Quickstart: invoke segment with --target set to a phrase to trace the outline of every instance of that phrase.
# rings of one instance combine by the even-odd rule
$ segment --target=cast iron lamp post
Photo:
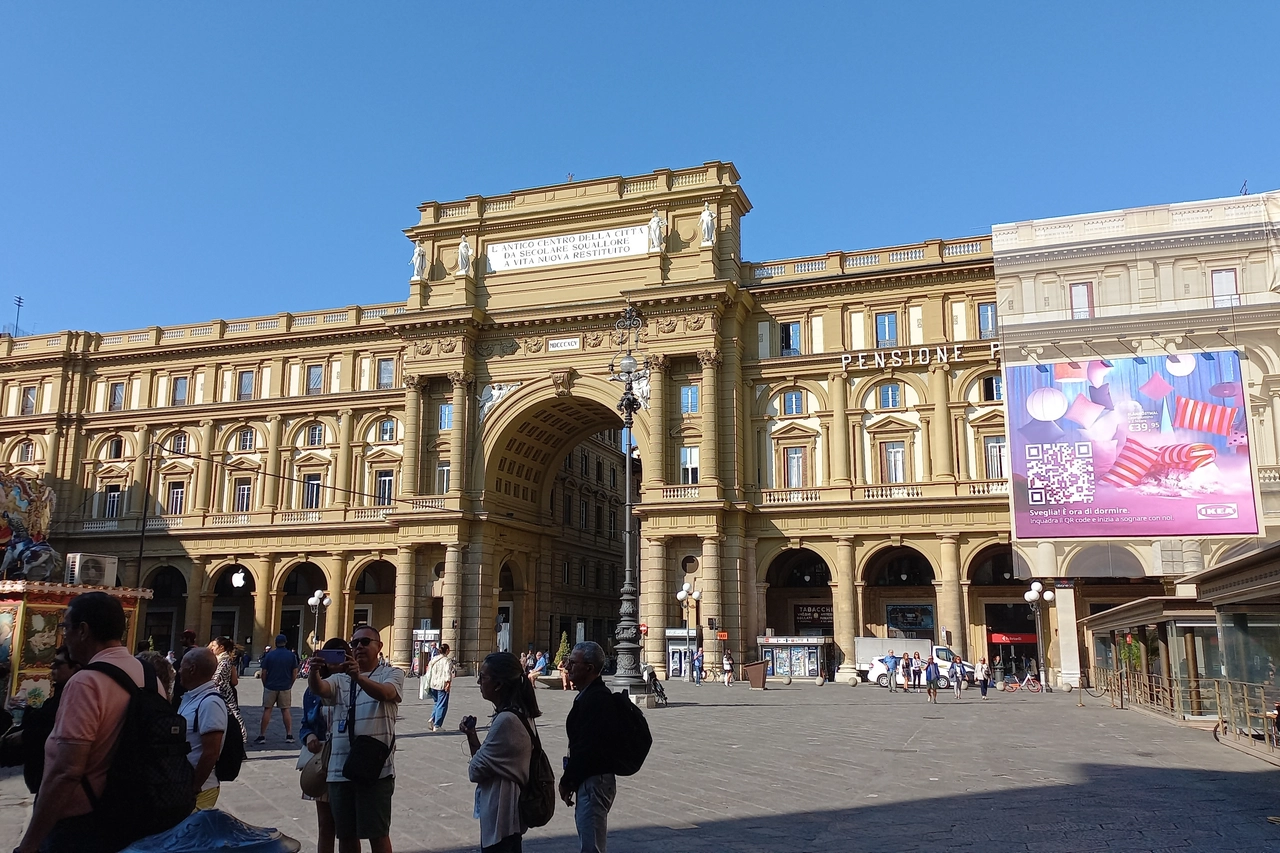
[[[635,415],[642,407],[642,402],[634,389],[634,382],[647,378],[648,373],[633,354],[633,348],[637,347],[642,321],[638,311],[628,303],[615,327],[619,351],[610,362],[609,371],[611,380],[621,382],[623,388],[617,408],[623,419],[625,470],[624,576],[615,645],[617,668],[613,680],[614,686],[634,695],[647,693],[648,687],[639,669],[638,591],[633,556],[634,503],[632,480],[632,429]]]
[[[686,658],[684,680],[690,682],[694,681],[691,651],[691,639],[689,635],[689,610],[691,602],[695,604],[702,598],[702,591],[694,589],[691,584],[686,582],[676,594],[677,599],[682,607],[686,640]]]
[[[1037,637],[1037,658],[1040,684],[1045,692],[1053,692],[1046,680],[1044,661],[1041,619],[1041,602],[1048,603],[1052,602],[1056,596],[1052,588],[1046,589],[1040,581],[1033,581],[1030,588],[1024,595],[1024,599],[1031,606],[1035,618]]]
[[[317,650],[320,645],[320,639],[318,629],[320,611],[331,605],[332,599],[322,590],[317,589],[314,593],[307,601],[314,616],[313,651]]]

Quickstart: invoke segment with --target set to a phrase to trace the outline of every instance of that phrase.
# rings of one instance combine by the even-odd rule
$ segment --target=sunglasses
[[[378,641],[373,638],[363,637],[361,638],[354,638],[349,642],[353,646],[366,647]]]

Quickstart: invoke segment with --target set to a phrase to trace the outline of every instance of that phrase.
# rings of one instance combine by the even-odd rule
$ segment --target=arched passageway
[[[209,629],[207,637],[197,637],[197,642],[204,643],[215,637],[226,636],[238,642],[249,641],[248,647],[258,646],[253,656],[261,653],[265,639],[253,636],[255,620],[255,594],[257,586],[254,576],[244,565],[232,562],[219,568],[213,580],[214,595],[207,623]]]
[[[896,638],[937,640],[937,605],[934,570],[926,557],[912,547],[900,546],[887,549],[874,556],[867,567],[863,614],[869,634]]]
[[[327,627],[324,622],[329,615],[320,608],[314,613],[307,601],[318,590],[322,592],[328,587],[325,574],[319,566],[311,562],[302,562],[293,567],[285,577],[281,589],[279,632],[287,637],[287,647],[302,657],[309,656],[322,642],[316,642],[317,637],[324,638]]]
[[[355,625],[368,624],[380,631],[385,648],[390,648],[391,628],[394,616],[394,600],[396,569],[388,560],[374,560],[364,566],[355,579],[351,599],[352,624],[346,627],[347,636]]]
[[[165,653],[178,647],[186,610],[187,582],[181,571],[172,565],[163,565],[155,571],[148,584],[154,595],[150,601],[140,602],[142,624],[137,636],[139,645],[148,645],[161,653]]]
[[[773,559],[766,574],[766,627],[789,636],[832,636],[834,628],[830,570],[823,559],[814,552],[804,548],[786,550]]]

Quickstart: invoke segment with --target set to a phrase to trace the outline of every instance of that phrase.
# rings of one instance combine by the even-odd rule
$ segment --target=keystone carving
[[[556,396],[562,397],[570,395],[570,391],[572,379],[572,370],[557,370],[550,373],[550,377],[554,387]]]

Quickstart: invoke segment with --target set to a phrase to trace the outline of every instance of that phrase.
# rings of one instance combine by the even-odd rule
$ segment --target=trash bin
[[[1005,669],[1003,663],[999,663],[994,666],[993,670],[995,686],[998,690],[1004,690],[1004,679]]]
[[[751,689],[766,689],[766,673],[768,665],[768,661],[759,661],[752,663],[746,664],[742,666],[742,672],[744,677],[748,682]]]

